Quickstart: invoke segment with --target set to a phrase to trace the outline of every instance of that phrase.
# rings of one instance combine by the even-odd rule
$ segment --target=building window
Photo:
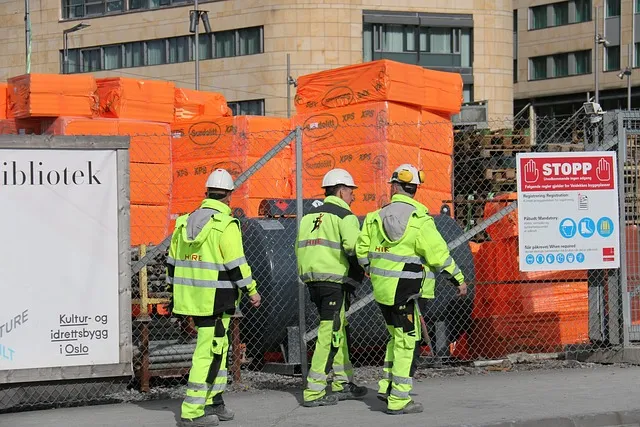
[[[612,46],[605,48],[605,71],[616,71],[620,70],[620,45],[616,46]]]
[[[193,35],[176,37],[78,49],[72,49],[68,51],[69,73],[87,72],[144,66],[159,65],[192,61],[195,57],[195,39]],[[245,29],[233,30],[199,35],[199,59],[208,59],[239,56],[263,53],[263,27],[253,27]],[[64,62],[63,52],[61,52],[61,62]],[[61,67],[63,73],[65,68]]]
[[[142,10],[162,8],[186,4],[188,0],[62,0],[62,19],[75,19],[85,17],[99,16],[111,14],[122,13],[132,10]],[[208,0],[202,0],[203,2]]]
[[[619,0],[606,0],[606,17],[613,17],[620,16],[621,8],[621,1]]]
[[[576,12],[575,21],[577,23],[591,21],[591,0],[575,0],[575,14]]]
[[[539,80],[547,78],[547,56],[532,58],[530,60],[530,80]]]
[[[261,27],[253,27],[255,28],[250,28],[238,30],[239,48],[238,56],[256,54],[261,52]]]
[[[534,30],[536,29],[540,29],[548,27],[547,20],[547,5],[543,5],[531,8],[530,7],[531,19],[531,23],[530,28]]]
[[[634,9],[635,13],[640,14],[640,0],[635,0],[635,5]]]
[[[569,24],[569,2],[564,2],[558,3],[553,4],[554,24],[556,26],[566,25]]]
[[[533,30],[578,23],[585,22],[591,20],[591,0],[571,0],[562,2],[547,4],[529,8],[529,29]]]
[[[63,19],[70,19],[104,15],[114,13],[122,13],[124,10],[124,0],[62,0],[62,13]]]
[[[177,37],[169,39],[169,56],[168,63],[178,63],[185,62],[189,61],[192,55],[190,51],[192,44],[189,36],[185,36],[181,37]]]
[[[568,54],[561,54],[552,56],[553,68],[553,77],[564,77],[569,75],[568,60]]]
[[[635,43],[635,48],[634,63],[634,67],[640,67],[640,43]]]
[[[538,80],[563,77],[577,75],[587,74],[591,73],[591,50],[563,53],[547,56],[534,57],[529,59],[529,70],[530,80]]]
[[[234,116],[239,115],[250,115],[265,116],[265,107],[264,109],[265,99],[259,99],[257,100],[250,100],[244,101],[228,102],[228,106],[232,111]]]
[[[424,27],[407,25],[385,24],[372,24],[364,23],[363,57],[365,61],[381,59],[390,59],[402,62],[433,68],[472,68],[472,28]]]
[[[584,50],[586,51],[574,52],[576,70],[575,71],[575,75],[587,74],[591,74],[591,50]]]
[[[513,63],[513,81],[515,84],[518,80],[517,62],[518,52],[517,48],[518,46],[518,35],[517,14],[517,10],[513,10],[513,50],[514,48],[513,55],[514,56]]]
[[[108,46],[103,49],[104,61],[103,70],[109,70],[122,68],[122,45],[118,45],[114,46]]]

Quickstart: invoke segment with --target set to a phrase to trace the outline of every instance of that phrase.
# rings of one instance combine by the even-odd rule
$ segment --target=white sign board
[[[30,149],[0,149],[0,221],[3,225],[3,243],[0,247],[0,275],[2,294],[0,301],[0,370],[110,364],[119,364],[119,302],[118,197],[116,151],[88,150]]]
[[[521,271],[550,271],[618,268],[620,264],[619,218],[616,152],[570,152],[566,153],[518,153],[517,160],[519,251],[519,265]]]

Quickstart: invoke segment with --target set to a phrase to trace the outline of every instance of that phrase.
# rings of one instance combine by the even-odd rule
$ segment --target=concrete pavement
[[[577,426],[610,426],[617,425],[640,426],[640,367],[597,366],[592,368],[515,372],[500,372],[480,375],[423,379],[414,383],[414,400],[424,403],[425,413],[413,415],[390,416],[383,413],[383,403],[375,398],[375,384],[368,384],[369,394],[361,401],[346,401],[332,407],[306,408],[300,406],[300,390],[229,393],[226,397],[227,405],[236,411],[235,421],[221,422],[222,427],[307,426],[325,427],[330,426],[368,427],[393,425],[414,426],[508,426],[512,425]],[[175,427],[181,401],[176,400],[133,403],[47,410],[0,415],[0,427],[35,427],[80,426],[103,427],[138,426]]]

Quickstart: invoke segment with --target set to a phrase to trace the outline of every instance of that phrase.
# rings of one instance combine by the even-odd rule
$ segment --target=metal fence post
[[[305,315],[305,284],[300,280],[298,280],[299,314],[299,321],[300,359],[303,387],[306,388],[307,382],[307,349],[305,337],[306,326]],[[299,230],[301,221],[303,214],[303,210],[302,157],[302,129],[299,125],[295,130],[296,134],[296,207],[297,232]]]
[[[619,218],[620,228],[619,232],[620,246],[620,263],[619,286],[621,305],[619,312],[622,318],[619,320],[622,328],[623,345],[625,348],[629,346],[629,332],[631,324],[630,313],[630,303],[628,289],[627,255],[626,228],[626,211],[625,206],[626,202],[625,179],[626,157],[626,148],[627,142],[626,131],[623,125],[623,117],[618,116],[618,172],[619,210]]]

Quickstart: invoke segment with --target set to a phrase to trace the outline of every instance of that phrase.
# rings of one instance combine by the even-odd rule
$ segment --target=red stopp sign
[[[558,157],[521,157],[518,164],[521,183],[521,191],[527,192],[544,191],[599,190],[607,190],[614,189],[614,176],[615,170],[612,156],[600,155],[592,156]]]

